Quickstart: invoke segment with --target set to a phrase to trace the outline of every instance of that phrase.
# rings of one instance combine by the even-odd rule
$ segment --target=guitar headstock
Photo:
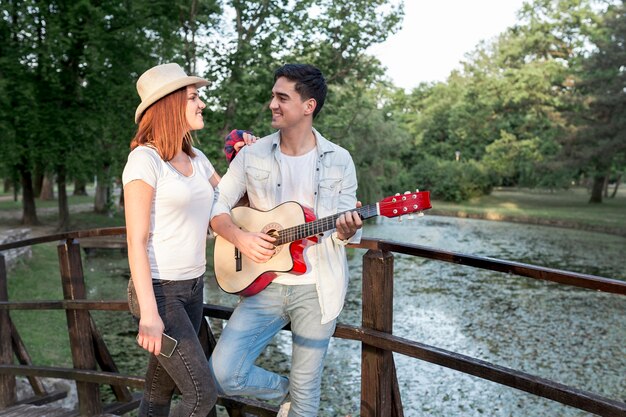
[[[396,217],[417,212],[431,208],[430,197],[429,191],[417,191],[415,192],[407,192],[403,194],[398,194],[394,196],[387,197],[379,201],[378,204],[380,215],[388,217]]]

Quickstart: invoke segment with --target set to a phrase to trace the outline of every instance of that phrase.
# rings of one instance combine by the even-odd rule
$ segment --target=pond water
[[[626,400],[626,297],[408,256],[395,254],[394,309],[394,334],[418,342],[470,356],[498,365],[519,370],[617,400]],[[433,216],[426,216],[410,222],[384,219],[366,225],[363,237],[387,239],[469,254],[515,261],[626,280],[622,257],[626,248],[626,238],[602,234],[539,226]],[[504,386],[401,355],[394,355],[405,416],[553,416],[576,417],[590,414]],[[360,408],[360,346],[356,341],[332,340],[327,358],[320,416],[357,416]],[[134,345],[135,325],[128,315],[102,313],[96,319],[121,371],[141,374],[147,356]],[[113,278],[109,284],[98,284],[91,297],[119,299],[129,271],[121,260],[91,256],[84,261],[87,278],[90,270],[109,269]],[[361,325],[361,264],[364,250],[354,250],[350,259],[351,280],[344,310],[339,319],[342,324]],[[291,347],[289,333],[281,332],[259,360],[262,365],[287,374]],[[237,298],[219,291],[213,279],[208,278],[205,293],[205,302],[233,306]],[[219,334],[221,321],[211,320],[212,328]]]

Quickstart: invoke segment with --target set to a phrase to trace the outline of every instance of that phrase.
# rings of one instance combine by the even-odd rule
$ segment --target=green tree
[[[626,151],[626,5],[622,2],[610,6],[604,15],[601,23],[591,38],[594,46],[592,53],[583,60],[579,80],[576,85],[577,112],[570,115],[578,127],[577,131],[565,140],[564,156],[570,161],[575,161],[594,179],[589,203],[601,203],[604,189],[613,168],[623,169]]]
[[[567,114],[581,114],[570,98],[576,93],[574,88],[581,63],[589,52],[589,45],[604,9],[597,2],[578,0],[538,0],[525,4],[519,14],[519,22],[495,39],[481,44],[468,56],[461,70],[453,72],[445,83],[420,86],[411,93],[408,107],[410,115],[404,122],[415,143],[428,154],[444,161],[453,159],[456,151],[460,151],[462,160],[482,161],[491,171],[492,185],[566,186],[575,173],[584,168],[586,162],[582,158],[572,159],[566,164],[563,159],[564,138],[570,137],[576,128]]]
[[[222,22],[216,29],[218,36],[214,36],[207,53],[201,57],[207,61],[206,77],[213,81],[213,86],[208,89],[210,111],[207,115],[207,132],[201,134],[221,138],[233,128],[250,129],[261,136],[270,132],[268,107],[273,77],[273,70],[285,62],[306,62],[318,66],[324,73],[330,87],[350,84],[355,88],[369,88],[383,73],[379,63],[363,53],[370,45],[385,40],[388,35],[397,29],[402,17],[402,5],[388,0],[331,1],[325,0],[309,0],[298,2],[235,0],[229,2]],[[203,145],[203,149],[215,162],[219,172],[226,168],[223,158],[214,144]],[[326,105],[331,107],[335,97],[331,92]],[[320,122],[328,111],[324,110],[320,115]],[[232,19],[228,17],[229,9],[235,15]]]
[[[3,144],[11,158],[3,162],[8,175],[20,175],[22,184],[24,208],[23,223],[30,224],[37,222],[33,189],[33,172],[50,172],[55,175],[59,192],[59,227],[63,229],[69,226],[66,184],[69,179],[98,176],[99,189],[96,200],[96,210],[106,211],[107,198],[102,198],[123,161],[134,128],[132,116],[137,100],[134,84],[139,74],[148,67],[161,62],[176,60],[190,70],[195,63],[195,38],[200,26],[206,27],[220,10],[216,1],[208,0],[118,2],[114,1],[6,1],[2,0],[2,57],[0,64],[0,87],[4,91],[0,117],[8,138]]]
[[[32,68],[36,43],[41,36],[42,26],[35,15],[26,13],[27,7],[33,7],[33,1],[0,1],[0,9],[2,13],[0,21],[0,95],[0,123],[3,133],[0,143],[3,157],[3,165],[6,175],[21,185],[23,210],[22,224],[38,224],[32,178],[32,172],[38,158],[35,150],[38,146],[36,134],[38,123],[38,114],[35,110],[38,103],[35,82],[39,72],[31,70],[25,71],[24,68]]]

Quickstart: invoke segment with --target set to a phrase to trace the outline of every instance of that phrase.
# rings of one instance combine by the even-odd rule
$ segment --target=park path
[[[17,209],[15,210],[4,210],[0,211],[0,222],[13,223],[11,224],[4,224],[0,223],[0,232],[2,232],[13,229],[18,229],[27,228],[31,230],[31,237],[36,237],[56,233],[57,229],[56,221],[48,222],[38,225],[25,226],[18,224],[22,216],[22,209]],[[82,203],[80,204],[74,204],[69,207],[70,213],[74,213],[85,212],[94,210],[94,203]],[[39,207],[37,210],[37,214],[41,219],[41,216],[47,216],[58,215],[58,207]]]
[[[74,204],[69,206],[70,213],[74,213],[90,211],[94,210],[94,203],[82,203],[80,204]],[[22,214],[22,209],[16,210],[6,210],[0,211],[0,219],[7,220],[15,219],[16,220],[21,218]],[[37,209],[37,216],[58,214],[58,207],[41,207]]]

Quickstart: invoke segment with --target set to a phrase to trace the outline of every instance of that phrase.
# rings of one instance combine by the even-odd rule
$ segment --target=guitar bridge
[[[235,246],[235,258],[236,268],[236,272],[240,272],[242,269],[242,261],[241,252]]]

